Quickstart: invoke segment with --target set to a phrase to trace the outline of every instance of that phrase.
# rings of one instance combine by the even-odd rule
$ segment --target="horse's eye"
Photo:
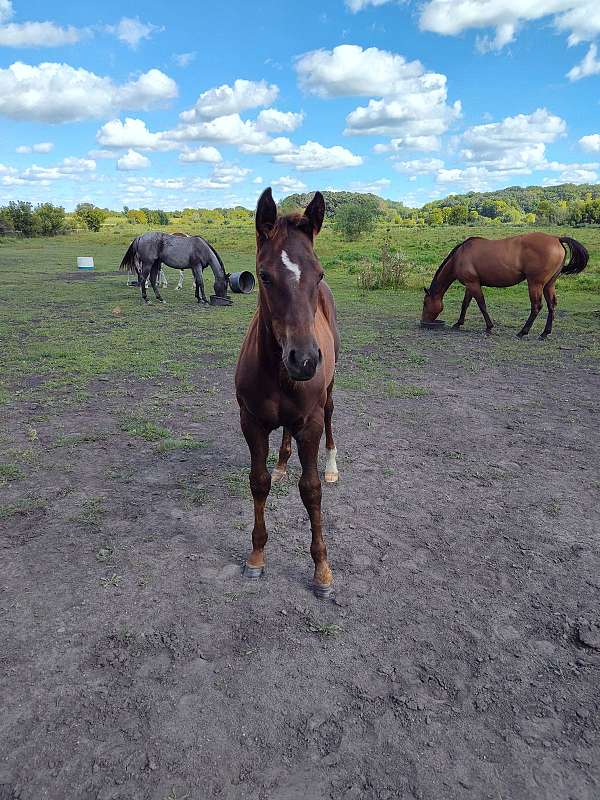
[[[268,273],[263,270],[259,271],[259,276],[264,285],[268,285],[272,284],[271,277]]]
[[[320,282],[322,281],[324,277],[324,273],[323,272],[319,275],[318,280],[318,282]]]

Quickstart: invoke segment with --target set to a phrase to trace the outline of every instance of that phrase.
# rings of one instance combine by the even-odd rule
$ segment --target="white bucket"
[[[94,270],[94,262],[93,257],[77,257],[77,265],[78,269],[85,270]]]

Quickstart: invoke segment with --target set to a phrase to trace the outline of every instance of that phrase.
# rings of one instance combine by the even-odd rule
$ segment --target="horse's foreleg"
[[[464,324],[468,307],[473,297],[472,293],[469,289],[465,289],[464,299],[462,303],[461,310],[459,318],[453,327],[456,328],[460,328]]]
[[[486,324],[486,333],[490,334],[494,326],[493,322],[488,313],[484,296],[480,284],[470,284],[467,288],[476,301]]]
[[[265,523],[264,514],[265,505],[271,486],[271,477],[267,469],[267,460],[269,444],[268,432],[252,416],[242,409],[240,413],[241,427],[249,448],[251,457],[250,484],[254,505],[254,525],[252,533],[252,552],[247,560],[244,573],[247,578],[258,578],[264,572],[264,549],[268,536]]]
[[[332,419],[334,408],[332,393],[333,391],[333,380],[327,390],[327,398],[324,410],[325,428],[327,458],[325,470],[325,481],[328,483],[334,483],[338,481],[339,475],[336,461],[337,455],[337,449],[334,441],[332,427]]]
[[[523,327],[517,335],[520,338],[528,334],[532,325],[539,313],[542,307],[542,286],[535,284],[529,284],[529,294],[531,305],[531,311],[529,316]]]
[[[327,560],[327,553],[322,532],[321,507],[321,484],[318,471],[318,456],[319,444],[323,430],[323,417],[310,421],[296,437],[299,455],[302,467],[302,473],[299,483],[300,494],[304,505],[309,515],[312,533],[312,539],[310,551],[315,565],[313,584],[313,590],[317,597],[331,597],[333,576]]]
[[[543,292],[547,303],[548,313],[547,319],[544,330],[539,339],[544,339],[551,333],[555,314],[555,309],[557,302],[555,288],[554,284],[547,284],[544,288]]]
[[[200,295],[203,303],[207,305],[208,301],[205,294],[202,267],[198,265],[198,266],[193,267],[193,271],[196,283],[196,288],[195,295],[199,304],[201,302]]]
[[[289,430],[284,427],[283,432],[281,446],[279,451],[278,462],[271,475],[272,482],[277,482],[287,475],[287,464],[292,452],[292,446],[291,442],[292,438]]]
[[[184,275],[183,270],[179,270],[179,279],[176,288],[176,290],[181,290],[183,286],[184,280]]]

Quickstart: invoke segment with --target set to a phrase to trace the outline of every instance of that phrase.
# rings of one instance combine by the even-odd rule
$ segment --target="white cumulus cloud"
[[[576,65],[566,74],[570,81],[576,81],[586,77],[592,76],[600,73],[600,61],[597,57],[598,53],[596,44],[591,44],[587,53],[579,64]]]
[[[262,110],[257,117],[256,124],[257,129],[267,132],[292,132],[298,128],[302,123],[304,118],[304,114],[300,112],[282,112],[276,109],[271,108]]]
[[[44,22],[28,22],[0,25],[0,47],[28,48],[41,47],[58,47],[77,43],[89,33],[85,30],[71,26],[61,27],[52,22],[46,21]]]
[[[193,108],[181,113],[181,119],[188,123],[200,120],[208,120],[236,114],[244,110],[271,104],[277,98],[279,91],[278,87],[263,80],[257,82],[239,79],[232,86],[225,84],[208,90],[201,94]]]
[[[0,70],[0,115],[14,119],[53,123],[80,121],[108,115],[119,109],[134,109],[145,110],[161,106],[177,95],[177,86],[173,80],[155,68],[141,75],[135,80],[119,85],[107,77],[101,77],[87,70],[60,63],[43,63],[37,66],[16,62],[7,68]]]
[[[217,163],[222,161],[222,156],[218,149],[212,146],[201,146],[196,149],[185,149],[179,156],[179,160],[185,163],[205,162],[206,163]]]
[[[299,179],[292,176],[283,176],[280,178],[276,179],[271,182],[272,186],[280,193],[283,194],[303,192],[307,189],[307,186]]]
[[[354,13],[356,13],[370,6],[373,7],[378,7],[396,1],[394,0],[345,0],[346,5],[348,9]]]
[[[600,153],[600,134],[591,134],[581,137],[579,140],[579,144],[585,151],[589,152]]]
[[[514,40],[520,27],[525,23],[551,17],[556,30],[569,33],[568,44],[572,45],[585,41],[592,41],[600,32],[600,4],[595,0],[430,0],[421,7],[420,29],[444,35],[456,36],[469,29],[494,29],[494,35],[480,38],[478,44],[480,50],[500,49]]]
[[[117,25],[107,27],[107,31],[115,35],[121,41],[133,49],[137,48],[143,39],[149,39],[154,32],[164,30],[164,28],[148,23],[144,23],[138,18],[133,18],[123,17]]]
[[[532,170],[542,167],[545,162],[545,146],[566,133],[566,124],[564,120],[542,108],[528,115],[522,114],[506,118],[499,122],[474,126],[466,130],[458,140],[462,147],[461,156],[467,162],[494,171],[510,174],[529,174]]]
[[[371,99],[366,107],[358,107],[347,116],[345,135],[379,135],[392,137],[418,149],[420,145],[427,150],[439,149],[441,136],[461,113],[460,101],[449,106],[447,99],[447,80],[445,75],[427,71],[419,61],[410,62],[400,55],[373,47],[364,49],[356,45],[341,45],[329,50],[320,50],[305,54],[297,60],[296,65],[300,85],[304,90],[324,98],[347,96],[375,96],[380,99]]]
[[[20,154],[39,153],[48,153],[52,151],[54,147],[54,144],[50,142],[42,142],[31,145],[21,145],[16,148],[16,152]]]
[[[149,131],[144,121],[140,119],[127,117],[124,122],[118,119],[111,120],[103,125],[96,134],[96,141],[104,147],[121,148],[132,148],[157,151],[174,149],[175,145],[164,139],[162,133],[153,133]]]
[[[347,167],[358,166],[363,163],[363,159],[346,148],[339,146],[326,147],[317,142],[309,141],[290,152],[273,156],[273,161],[291,165],[300,171],[308,171],[324,169],[337,169]]]
[[[130,148],[126,153],[117,160],[116,166],[119,171],[130,171],[144,169],[150,166],[150,160],[142,154]]]

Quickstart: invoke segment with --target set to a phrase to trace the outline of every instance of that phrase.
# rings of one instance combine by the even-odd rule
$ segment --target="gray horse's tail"
[[[133,274],[136,272],[137,250],[138,236],[132,242],[127,250],[119,267],[119,270],[123,271],[127,271]]]
[[[569,262],[564,265],[560,274],[573,274],[580,273],[587,265],[589,258],[589,254],[587,250],[581,243],[574,239],[569,237],[558,237],[561,244],[569,246],[570,256]]]

